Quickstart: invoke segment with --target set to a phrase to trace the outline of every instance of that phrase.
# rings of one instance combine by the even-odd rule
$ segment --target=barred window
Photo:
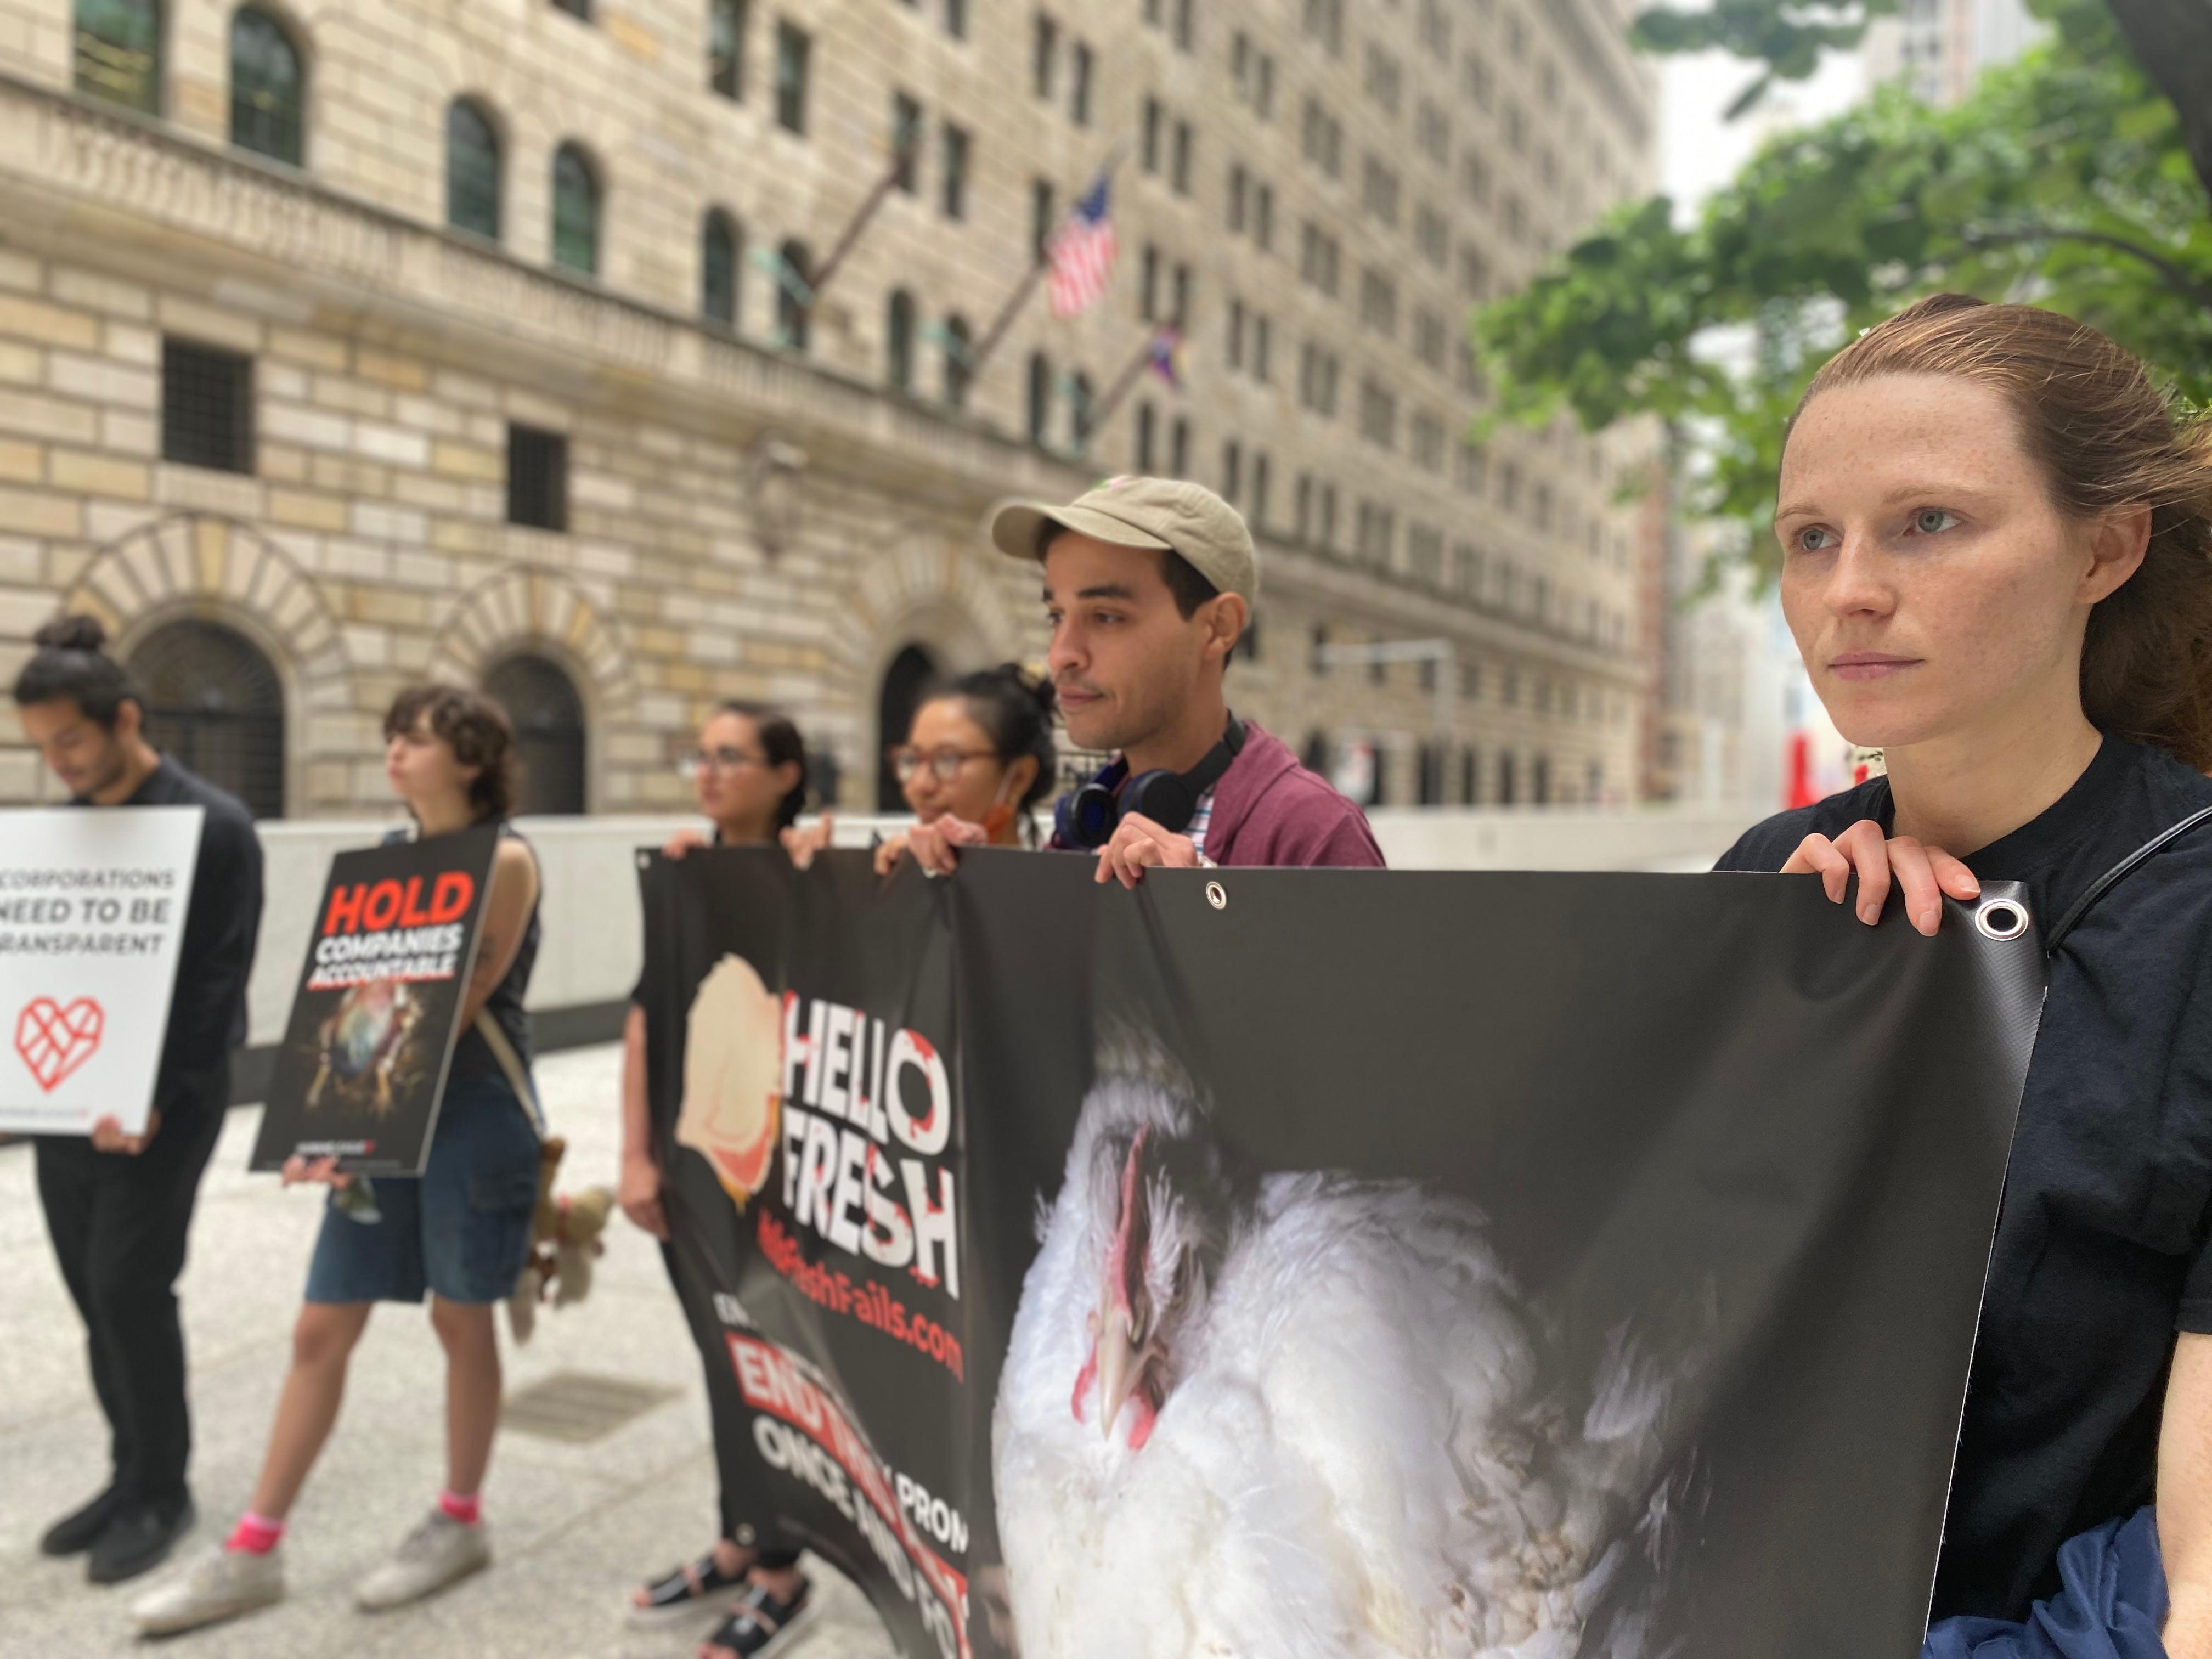
[[[129,654],[128,670],[147,694],[144,733],[149,743],[198,775],[237,796],[257,818],[280,818],[284,811],[284,699],[282,682],[268,658],[240,633],[216,623],[193,619],[169,623],[155,629]]]
[[[568,528],[568,440],[564,434],[510,422],[508,431],[507,478],[507,519],[512,524],[561,532]]]
[[[501,228],[501,161],[499,137],[489,117],[480,106],[467,99],[458,99],[449,106],[447,117],[447,216],[449,226],[496,240]]]
[[[161,113],[162,9],[157,0],[76,0],[74,13],[74,82],[77,91],[153,115]]]
[[[238,146],[298,167],[303,153],[303,76],[301,55],[282,25],[264,11],[244,5],[233,16],[230,33],[231,142]]]
[[[173,337],[163,338],[162,410],[162,453],[165,459],[185,465],[249,474],[255,471],[252,358],[242,354]]]
[[[526,653],[508,657],[484,675],[483,690],[506,710],[514,729],[522,781],[517,808],[519,815],[580,815],[586,810],[586,732],[583,702],[568,675],[556,664],[540,654]]]

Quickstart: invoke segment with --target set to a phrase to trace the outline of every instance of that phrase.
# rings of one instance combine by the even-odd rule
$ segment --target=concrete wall
[[[522,827],[538,850],[544,876],[544,944],[529,997],[554,1045],[608,1034],[609,1007],[626,999],[640,969],[640,916],[631,854],[700,821],[689,817],[607,816],[529,821]],[[1569,810],[1383,811],[1372,815],[1376,833],[1394,868],[1595,870],[1697,868],[1711,862],[1759,812],[1748,806],[1740,811],[1599,813]],[[250,998],[252,1046],[273,1044],[281,1036],[332,854],[374,842],[388,825],[368,821],[263,823],[267,897]],[[842,845],[866,846],[877,829],[894,827],[896,821],[854,817],[838,820],[837,840]]]

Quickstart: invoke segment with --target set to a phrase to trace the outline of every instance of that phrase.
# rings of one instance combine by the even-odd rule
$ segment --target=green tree
[[[2197,401],[2212,396],[2212,97],[2176,100],[2160,82],[2179,74],[2212,88],[2212,3],[2194,0],[2031,0],[2052,34],[2017,64],[1987,73],[1964,102],[1939,111],[1893,87],[1834,120],[1776,138],[1688,224],[1665,198],[1623,206],[1522,291],[1479,311],[1474,325],[1498,400],[1491,419],[1541,423],[1565,407],[1590,429],[1638,415],[1657,416],[1678,438],[1685,507],[1738,526],[1731,551],[1771,568],[1771,514],[1783,424],[1814,367],[1853,333],[1923,294],[1947,289],[2049,305],[2100,328],[2142,356]],[[1869,14],[1895,9],[1896,1],[1721,0],[1708,12],[1653,12],[1638,20],[1638,40],[1658,52],[1723,46],[1759,64],[1739,106],[1747,107],[1775,81],[1809,75],[1823,51],[1855,43]],[[2157,40],[2173,46],[2154,81],[2130,46]],[[2203,52],[2186,62],[2191,14],[2202,14]]]

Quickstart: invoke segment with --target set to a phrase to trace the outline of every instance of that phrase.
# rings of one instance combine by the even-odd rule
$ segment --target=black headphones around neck
[[[1194,769],[1182,774],[1157,769],[1129,776],[1125,761],[1115,761],[1095,778],[1060,799],[1054,811],[1058,838],[1066,847],[1091,851],[1106,845],[1123,816],[1138,813],[1177,835],[1188,828],[1201,797],[1219,781],[1245,744],[1245,729],[1231,713],[1224,737]]]

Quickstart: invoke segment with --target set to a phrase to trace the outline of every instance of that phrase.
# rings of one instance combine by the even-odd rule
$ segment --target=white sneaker
[[[392,1558],[368,1575],[356,1588],[356,1605],[365,1613],[389,1610],[432,1595],[489,1565],[492,1558],[484,1527],[460,1522],[435,1509],[400,1544]]]
[[[277,1550],[263,1553],[232,1552],[219,1545],[193,1560],[185,1569],[152,1588],[131,1604],[129,1613],[140,1636],[167,1636],[219,1622],[274,1604],[284,1595],[283,1565]]]

